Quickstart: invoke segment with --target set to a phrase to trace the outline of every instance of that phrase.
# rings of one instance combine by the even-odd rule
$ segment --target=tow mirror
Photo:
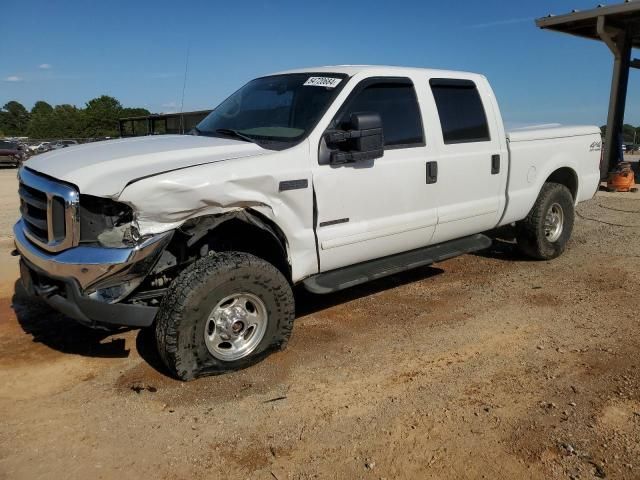
[[[380,115],[374,112],[358,112],[350,115],[346,130],[334,130],[327,132],[325,138],[328,145],[335,148],[330,155],[330,164],[343,164],[376,159],[384,156],[384,141],[382,123]]]

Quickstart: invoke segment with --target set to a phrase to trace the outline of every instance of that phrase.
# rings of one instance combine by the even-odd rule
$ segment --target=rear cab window
[[[429,83],[435,100],[442,130],[444,145],[483,142],[491,141],[488,121],[482,99],[475,83],[470,80],[433,78]]]

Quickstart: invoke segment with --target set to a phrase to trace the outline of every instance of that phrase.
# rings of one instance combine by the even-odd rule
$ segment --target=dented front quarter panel
[[[291,149],[272,152],[255,157],[249,157],[196,166],[159,174],[139,180],[127,186],[117,200],[133,206],[141,235],[154,234],[174,229],[188,220],[204,216],[222,214],[244,209],[249,209],[259,212],[278,226],[286,237],[288,255],[294,283],[318,271],[313,224],[313,196],[309,158],[309,142],[305,141]],[[292,180],[307,180],[307,187],[293,190],[280,191],[280,182]]]

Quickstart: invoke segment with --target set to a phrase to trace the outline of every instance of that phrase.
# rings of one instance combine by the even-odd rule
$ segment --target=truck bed
[[[565,126],[557,124],[547,124],[543,125],[536,125],[514,129],[507,132],[507,138],[511,143],[516,142],[553,139],[569,137],[583,136],[596,134],[600,134],[599,129],[589,126]]]
[[[575,180],[576,188],[572,193],[576,203],[590,199],[596,193],[600,179],[600,162],[602,142],[600,130],[597,126],[562,126],[554,124],[513,129],[507,133],[509,156],[509,175],[507,193],[507,204],[500,225],[504,225],[523,219],[531,208],[544,182],[553,174],[567,175]],[[561,172],[557,172],[558,165],[565,165]]]

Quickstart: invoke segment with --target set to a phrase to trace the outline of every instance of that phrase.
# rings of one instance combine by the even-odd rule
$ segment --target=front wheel
[[[159,354],[172,373],[182,380],[190,380],[198,377],[240,369],[253,364],[267,356],[272,351],[284,348],[291,334],[294,317],[294,300],[291,287],[281,272],[271,264],[250,254],[238,252],[221,252],[202,258],[184,270],[172,283],[162,303],[156,322],[156,337]]]
[[[555,183],[545,183],[533,207],[526,218],[517,224],[517,241],[520,251],[529,257],[539,260],[549,260],[560,256],[564,251],[572,233],[575,215],[573,197],[568,188],[563,185]]]

